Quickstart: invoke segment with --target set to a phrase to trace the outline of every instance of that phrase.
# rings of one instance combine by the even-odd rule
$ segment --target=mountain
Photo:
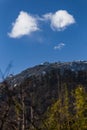
[[[22,130],[23,119],[26,119],[26,124],[24,120],[24,122],[26,125],[26,130],[32,130],[31,125],[30,125],[34,115],[36,122],[35,121],[36,124],[33,124],[33,128],[34,126],[35,125],[36,127],[38,126],[38,122],[40,123],[39,117],[43,117],[43,116],[47,110],[53,103],[57,101],[61,94],[62,97],[65,89],[65,87],[66,85],[70,96],[72,90],[76,90],[75,89],[78,85],[82,85],[87,91],[87,61],[74,61],[72,62],[58,62],[52,63],[46,62],[44,63],[31,68],[29,68],[25,70],[19,74],[14,76],[14,75],[11,74],[1,83],[0,88],[0,102],[1,100],[0,109],[0,114],[2,114],[1,118],[2,116],[3,118],[4,112],[7,112],[6,119],[4,117],[4,122],[7,118],[8,122],[8,123],[4,123],[3,127],[1,127],[3,123],[3,121],[0,122],[1,126],[0,127],[0,130],[3,130],[2,128],[4,127],[4,130],[5,130],[7,130],[7,124],[11,121],[17,128],[19,125],[20,129],[21,130]],[[16,110],[19,116],[16,116]],[[13,119],[11,120],[10,119],[13,114]],[[8,109],[7,110],[5,106],[7,106]],[[70,98],[72,99],[71,95]],[[12,128],[11,128],[12,130],[14,129]],[[25,117],[22,116],[24,115]]]
[[[33,77],[31,76],[39,77],[43,75],[44,76],[50,73],[52,70],[57,72],[59,69],[62,76],[63,74],[67,69],[67,71],[69,70],[74,73],[77,73],[81,71],[87,71],[87,61],[74,61],[72,62],[62,62],[48,63],[50,62],[41,63],[41,64],[31,68],[29,68],[25,70],[19,74],[14,76],[11,74],[7,77],[7,80],[11,82],[11,84],[15,86],[16,84],[20,84],[26,80],[27,79]]]

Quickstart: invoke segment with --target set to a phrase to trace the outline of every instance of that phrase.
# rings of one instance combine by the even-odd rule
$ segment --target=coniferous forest
[[[49,70],[46,64],[44,67],[48,69],[43,71],[44,66],[37,66],[31,69],[35,72],[35,74],[28,77],[21,82],[19,79],[23,76],[27,75],[31,70],[26,70],[22,73],[16,76],[9,77],[5,79],[1,84],[0,82],[0,130],[87,130],[87,71],[80,70],[76,71],[73,71],[69,69],[64,68],[63,72],[58,68],[53,68],[50,64],[49,66]],[[41,70],[41,72],[38,76],[36,72],[40,71]],[[18,82],[20,81],[21,83]]]

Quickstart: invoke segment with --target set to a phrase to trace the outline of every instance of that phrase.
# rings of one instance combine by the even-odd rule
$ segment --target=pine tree
[[[76,113],[75,116],[75,122],[74,127],[75,127],[79,130],[87,130],[87,94],[84,88],[82,88],[84,87],[80,85],[76,88],[74,98],[75,96],[75,108],[74,108]]]

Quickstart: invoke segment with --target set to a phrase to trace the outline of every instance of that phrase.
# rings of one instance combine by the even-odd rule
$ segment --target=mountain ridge
[[[20,73],[16,75],[13,75],[11,74],[5,79],[9,81],[11,78],[11,82],[12,80],[13,84],[17,84],[18,81],[18,84],[22,84],[20,83],[22,82],[26,79],[33,76],[37,76],[35,77],[42,75],[47,75],[45,74],[54,69],[55,70],[60,69],[62,75],[65,69],[66,70],[71,70],[72,72],[85,71],[87,70],[87,61],[75,61],[71,62],[56,62],[52,63],[46,62],[39,64],[41,65],[37,65],[33,67],[31,67],[26,69]]]

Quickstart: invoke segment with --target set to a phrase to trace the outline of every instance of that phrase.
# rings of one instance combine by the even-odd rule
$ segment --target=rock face
[[[58,97],[59,91],[62,91],[59,89],[63,89],[63,85],[66,84],[66,85],[70,91],[76,87],[76,86],[80,84],[84,85],[84,87],[87,87],[87,62],[85,61],[75,61],[73,62],[68,62],[60,63],[62,62],[50,63],[46,62],[40,65],[36,66],[32,68],[27,69],[20,73],[20,74],[13,76],[7,78],[7,82],[9,83],[11,88],[15,90],[13,91],[18,91],[15,93],[19,93],[19,87],[21,90],[21,86],[23,87],[23,91],[29,95],[33,95],[34,101],[32,101],[36,104],[34,106],[43,113],[48,106],[51,105],[53,98],[55,101]],[[40,108],[36,107],[40,105]]]
[[[42,116],[50,105],[57,100],[58,97],[60,92],[63,91],[63,87],[66,85],[68,89],[68,91],[72,91],[75,88],[80,84],[87,88],[87,62],[85,61],[73,61],[75,62],[70,62],[60,63],[62,62],[50,63],[46,62],[40,65],[36,66],[32,68],[27,69],[19,74],[14,76],[10,75],[11,76],[7,77],[5,82],[7,83],[7,89],[6,91],[6,86],[3,82],[0,86],[0,100],[2,104],[6,102],[6,105],[10,107],[11,114],[9,112],[9,119],[11,115],[12,113],[15,121],[16,119],[17,121],[17,117],[15,117],[15,112],[14,108],[15,104],[17,105],[23,109],[23,105],[26,110],[25,114],[26,122],[28,122],[28,126],[26,123],[26,127],[30,128],[29,127],[29,121],[32,120],[33,116],[34,115],[37,119],[37,115]],[[12,104],[8,105],[7,102],[8,99],[12,99]],[[22,118],[23,112],[22,110],[22,113],[20,112],[19,111],[21,119]],[[0,104],[0,110],[1,112],[3,108]],[[16,121],[16,126],[18,125]],[[17,100],[16,103],[15,102],[15,100]],[[4,129],[8,130],[4,127]],[[21,122],[24,120],[20,121]],[[10,92],[10,96],[9,94]]]
[[[52,70],[56,72],[57,74],[57,70],[60,70],[61,75],[63,75],[63,73],[67,70],[68,72],[68,70],[74,73],[77,73],[81,71],[87,71],[87,61],[74,61],[72,62],[58,62],[52,63],[46,62],[31,68],[25,70],[19,74],[15,76],[11,75],[8,76],[7,80],[9,80],[13,85],[14,83],[14,85],[23,83],[25,80],[34,76],[37,77],[44,76],[50,73]]]

